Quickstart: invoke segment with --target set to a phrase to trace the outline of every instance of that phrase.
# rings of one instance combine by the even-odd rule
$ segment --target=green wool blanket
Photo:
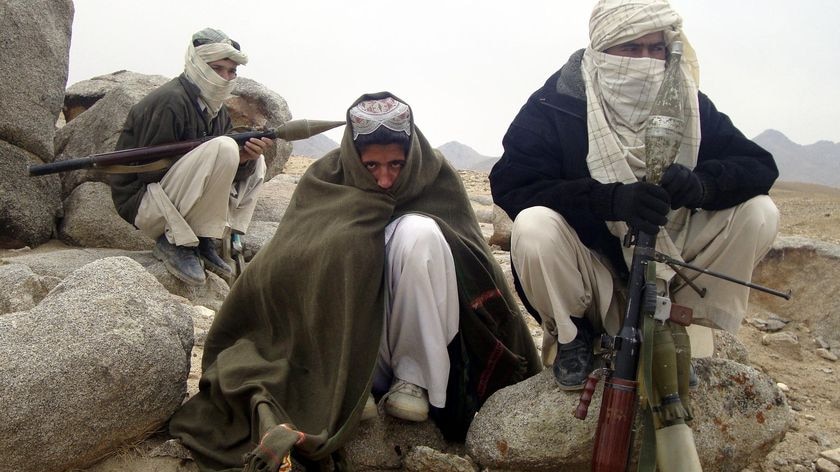
[[[302,177],[273,239],[259,252],[233,286],[206,338],[199,392],[182,406],[170,422],[170,432],[190,448],[202,471],[286,470],[290,450],[304,460],[321,461],[332,457],[337,469],[348,468],[335,454],[354,432],[370,390],[384,319],[385,280],[384,227],[395,218],[410,212],[429,216],[437,222],[451,248],[455,261],[460,303],[460,333],[449,346],[451,365],[446,406],[438,424],[449,438],[462,440],[475,412],[492,392],[537,373],[541,368],[536,349],[502,273],[483,238],[459,176],[412,123],[412,141],[405,165],[393,187],[384,192],[361,162],[348,125],[340,148],[314,162]],[[362,96],[357,102],[390,96],[388,92]]]

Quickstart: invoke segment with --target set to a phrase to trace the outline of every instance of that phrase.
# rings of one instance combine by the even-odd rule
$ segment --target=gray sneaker
[[[226,279],[232,278],[234,274],[233,270],[218,254],[216,250],[216,244],[214,239],[205,237],[199,237],[198,253],[201,259],[204,263],[206,269]]]
[[[166,239],[165,235],[161,235],[157,240],[153,252],[154,257],[164,262],[166,269],[175,277],[187,284],[193,286],[203,286],[206,280],[206,277],[197,253],[197,248],[173,245]]]

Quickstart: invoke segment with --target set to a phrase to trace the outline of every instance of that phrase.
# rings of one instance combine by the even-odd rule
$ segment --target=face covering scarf
[[[230,94],[234,85],[234,80],[227,80],[218,75],[207,63],[228,58],[239,64],[243,65],[247,63],[247,56],[226,43],[211,43],[195,47],[190,43],[185,58],[185,76],[199,88],[201,99],[207,106],[212,117],[217,115],[224,101]]]

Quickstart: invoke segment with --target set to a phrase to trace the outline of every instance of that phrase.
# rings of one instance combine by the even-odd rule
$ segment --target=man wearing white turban
[[[595,5],[590,22],[590,45],[572,55],[566,64],[527,100],[504,137],[504,155],[489,174],[494,201],[514,219],[511,242],[511,254],[518,290],[532,314],[541,321],[545,330],[543,364],[552,365],[558,386],[568,390],[580,389],[593,366],[592,344],[598,332],[617,333],[631,250],[620,245],[629,225],[657,236],[656,249],[678,260],[749,281],[755,264],[766,254],[778,230],[778,210],[767,195],[778,174],[772,155],[745,137],[698,89],[699,71],[696,55],[682,29],[682,20],[665,0],[601,0]],[[678,39],[685,49],[680,66],[684,90],[685,132],[675,163],[666,170],[660,186],[642,181],[645,171],[645,123],[663,78],[669,47]],[[705,275],[687,274],[709,292],[703,299],[663,265],[657,272],[661,294],[694,310],[695,324],[689,327],[694,356],[711,355],[711,327],[736,332],[746,311],[749,289]]]
[[[193,35],[186,54],[184,73],[155,90],[131,108],[115,149],[136,148],[219,135],[177,159],[167,170],[137,168],[137,173],[119,174],[111,179],[112,197],[120,215],[156,241],[153,254],[163,262],[170,273],[189,285],[203,285],[206,279],[205,268],[225,277],[232,276],[232,268],[216,253],[216,242],[228,227],[236,234],[243,234],[248,227],[265,174],[264,151],[273,142],[266,138],[248,140],[241,150],[233,139],[221,136],[231,132],[232,123],[223,103],[233,88],[238,66],[248,62],[238,43],[219,30],[206,28]]]

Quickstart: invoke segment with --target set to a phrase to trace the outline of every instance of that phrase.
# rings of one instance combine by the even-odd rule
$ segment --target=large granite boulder
[[[151,250],[155,242],[126,221],[117,213],[111,198],[110,188],[107,184],[99,182],[85,182],[75,188],[68,198],[64,202],[64,217],[59,228],[59,234],[61,239],[78,246],[94,248],[114,248],[130,250]]]
[[[56,219],[61,214],[60,185],[59,178],[55,175],[36,177],[28,177],[28,167],[42,163],[35,155],[19,147],[0,141],[0,248],[20,248],[26,246],[36,246],[42,244],[51,238],[54,232]]]
[[[152,256],[151,251],[133,251],[103,248],[71,248],[58,244],[51,244],[48,250],[35,250],[0,258],[0,264],[22,264],[41,277],[52,277],[63,280],[77,269],[94,261],[108,257],[127,256],[140,264],[172,294],[185,298],[192,304],[204,306],[217,312],[230,290],[227,282],[215,274],[207,272],[207,282],[202,286],[196,287],[188,285],[171,275],[166,269],[163,263]]]
[[[451,448],[444,439],[441,433],[431,420],[419,423],[412,423],[396,419],[381,413],[378,417],[360,423],[358,431],[345,447],[348,461],[355,465],[358,470],[379,470],[400,469],[407,453],[413,448],[419,446],[426,446],[438,451],[446,451]]]
[[[63,95],[68,74],[69,50],[74,8],[71,0],[4,0],[0,5],[0,43],[4,52],[0,64],[0,140],[29,151],[44,161],[51,160],[53,155],[53,139],[56,121],[61,111]]]
[[[235,128],[264,129],[275,128],[290,120],[292,115],[284,98],[256,81],[242,77],[237,77],[231,98],[226,99],[225,103]],[[278,139],[264,154],[266,161],[267,168],[265,180],[268,180],[281,172],[291,154],[292,147],[291,143]]]
[[[555,385],[549,369],[542,373],[516,385],[500,390],[490,397],[476,417],[467,436],[467,450],[476,462],[495,471],[589,471],[602,388],[596,390],[587,420],[580,421],[572,417],[579,400],[579,392],[561,392]],[[725,359],[699,359],[694,361],[701,386],[692,395],[696,416],[692,424],[698,451],[704,470],[739,471],[749,464],[767,455],[771,448],[783,438],[792,421],[792,413],[782,393],[769,377],[750,367]]]
[[[253,215],[252,220],[257,221],[272,222],[279,223],[289,205],[292,196],[299,180],[299,177],[286,174],[280,174],[265,182],[260,192],[259,198],[256,204]]]
[[[142,74],[130,71],[121,70],[119,71],[78,82],[68,87],[65,92],[62,110],[66,123],[69,123],[83,112],[90,108],[115,89],[126,89],[130,94],[141,93],[141,97],[169,80],[168,78],[163,76]],[[118,119],[117,126],[121,127],[127,113],[127,108],[120,122]]]
[[[52,159],[55,124],[59,114],[68,71],[69,43],[74,10],[71,0],[9,0],[0,3],[0,43],[4,52],[3,59],[0,63],[0,248],[14,248],[42,244],[53,234],[60,203],[57,199],[57,178],[27,178],[27,167]]]
[[[54,277],[42,276],[35,273],[27,266],[19,264],[0,265],[0,285],[3,289],[0,293],[0,315],[21,311],[29,310],[35,307],[60,280]]]
[[[190,307],[176,301],[142,266],[125,256],[99,260],[83,267],[64,280],[33,309],[0,317],[0,406],[3,419],[0,425],[0,471],[60,471],[89,465],[119,447],[145,437],[164,423],[184,399],[193,337]]]
[[[166,77],[122,71],[80,82],[69,88],[65,100],[65,116],[68,120],[66,125],[57,131],[55,141],[56,161],[89,156],[95,154],[113,151],[122,129],[130,108],[153,90],[167,81]],[[80,184],[87,181],[99,181],[106,182],[106,174],[94,169],[83,169],[60,174],[62,182],[62,197],[66,198]]]

